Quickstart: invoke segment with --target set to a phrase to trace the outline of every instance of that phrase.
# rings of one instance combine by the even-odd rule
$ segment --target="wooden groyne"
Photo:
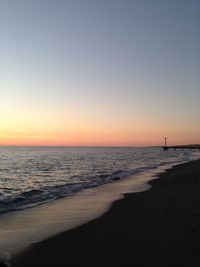
[[[171,149],[176,150],[183,150],[181,151],[186,150],[191,150],[189,151],[196,150],[200,150],[200,144],[193,144],[191,145],[184,145],[168,146],[164,146],[162,147],[164,151],[167,151]]]

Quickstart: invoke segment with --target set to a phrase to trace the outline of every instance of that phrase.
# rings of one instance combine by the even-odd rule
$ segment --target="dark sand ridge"
[[[18,267],[27,266],[126,266],[181,266],[196,267],[200,266],[200,160],[198,160],[173,167],[165,173],[161,174],[159,179],[151,181],[152,187],[149,191],[138,193],[132,193],[126,194],[124,199],[115,202],[109,211],[101,217],[81,226],[38,243],[32,246],[17,256],[12,261],[12,266]]]

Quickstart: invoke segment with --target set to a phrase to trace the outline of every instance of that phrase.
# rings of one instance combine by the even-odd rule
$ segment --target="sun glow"
[[[199,106],[200,93],[199,86],[199,24],[194,14],[198,14],[198,8],[189,3],[183,6],[183,13],[177,3],[159,2],[148,4],[148,8],[144,8],[145,4],[138,1],[129,1],[125,4],[110,2],[113,8],[107,9],[107,5],[99,1],[77,5],[72,1],[62,1],[59,6],[55,3],[44,5],[35,0],[25,5],[23,1],[11,7],[9,1],[5,1],[2,5],[1,24],[7,26],[2,28],[3,39],[0,45],[0,145],[56,145],[135,146],[162,145],[164,136],[168,136],[168,140],[171,144],[188,143],[200,143]],[[171,11],[169,20],[169,5]],[[101,17],[98,10],[102,10]]]

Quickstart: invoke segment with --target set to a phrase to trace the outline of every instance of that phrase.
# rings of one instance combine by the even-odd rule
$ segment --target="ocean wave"
[[[102,174],[95,177],[90,177],[89,181],[80,183],[69,183],[62,185],[50,186],[46,186],[41,189],[31,189],[27,191],[16,194],[15,196],[3,198],[0,195],[0,214],[12,211],[23,209],[27,207],[35,206],[44,203],[57,199],[73,195],[82,190],[95,187],[114,181],[121,179],[125,177],[146,171],[153,168],[158,167],[155,165],[145,167],[140,167],[133,170],[124,171],[122,170],[115,171],[109,175],[105,174]]]
[[[3,173],[0,177],[0,214],[38,205],[57,199],[73,195],[85,189],[92,188],[130,176],[133,176],[145,172],[167,164],[172,164],[196,159],[200,157],[200,153],[183,153],[179,154],[175,153],[163,153],[157,150],[132,150],[125,150],[122,154],[122,150],[116,155],[116,149],[110,152],[110,148],[100,155],[100,150],[94,151],[95,159],[91,158],[90,152],[81,150],[80,154],[84,152],[85,158],[82,156],[82,163],[80,163],[80,157],[77,159],[74,155],[74,149],[69,159],[75,157],[74,163],[70,160],[70,172],[69,169],[69,162],[65,165],[60,164],[62,157],[55,161],[55,170],[51,172],[52,163],[46,164],[44,161],[44,167],[41,162],[38,170],[34,167],[38,165],[36,161],[33,165],[34,160],[38,160],[33,157],[32,161],[23,162],[23,169],[21,171],[20,167],[16,171],[15,167],[12,168],[12,161],[10,161],[10,165],[11,173],[6,173],[7,177],[6,179]],[[17,158],[19,158],[19,167],[22,166],[21,160],[22,161],[27,158],[20,159],[21,155],[20,153]],[[65,158],[66,156],[62,149],[63,162],[66,162]],[[49,154],[48,162],[52,162],[51,154]],[[105,152],[112,154],[105,155]],[[48,159],[42,157],[45,161]],[[15,156],[13,160],[17,160]],[[27,173],[27,177],[23,175]]]

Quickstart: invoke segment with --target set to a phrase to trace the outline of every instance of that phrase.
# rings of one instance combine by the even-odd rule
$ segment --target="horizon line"
[[[130,145],[132,146],[115,145],[0,145],[0,147],[84,147],[82,148],[86,147],[90,147],[105,148],[121,148],[119,147],[124,148],[139,148],[156,147],[162,147],[162,145],[153,145],[139,146],[135,145],[137,146]]]

